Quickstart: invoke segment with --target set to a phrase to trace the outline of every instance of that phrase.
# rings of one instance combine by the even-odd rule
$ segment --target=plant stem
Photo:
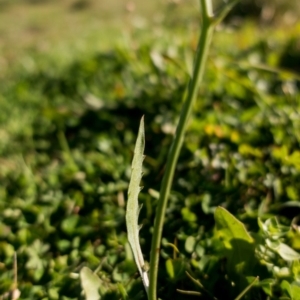
[[[197,96],[198,88],[203,76],[205,65],[207,59],[208,51],[211,41],[215,25],[213,21],[212,0],[200,0],[202,15],[202,31],[199,40],[194,65],[193,75],[189,82],[187,97],[182,109],[178,125],[176,131],[169,153],[166,165],[166,170],[162,182],[154,226],[151,248],[150,265],[150,284],[148,298],[150,300],[157,300],[157,281],[160,247],[165,213],[176,166],[183,142],[188,121],[191,114],[192,108]]]

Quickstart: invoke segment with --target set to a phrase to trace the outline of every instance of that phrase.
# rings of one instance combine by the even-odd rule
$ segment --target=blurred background
[[[143,227],[140,232],[142,247],[148,261],[157,193],[160,187],[165,164],[190,72],[200,30],[199,0],[0,0],[0,296],[13,289],[13,255],[16,250],[19,262],[18,285],[23,299],[83,299],[77,274],[83,265],[96,269],[103,283],[103,299],[120,300],[122,288],[127,290],[130,300],[145,299],[144,290],[136,276],[136,271],[126,239],[125,208],[133,149],[140,117],[145,114],[146,140],[143,186],[139,201],[144,204],[140,218]],[[257,216],[266,219],[276,215],[281,223],[288,226],[280,238],[300,252],[299,215],[300,175],[300,104],[299,100],[300,78],[300,0],[241,0],[222,24],[217,27],[210,50],[203,82],[178,164],[166,217],[159,282],[161,299],[186,299],[186,295],[179,295],[175,289],[195,290],[195,285],[186,277],[185,270],[192,270],[209,292],[220,299],[234,299],[237,294],[225,269],[224,249],[216,233],[213,213],[217,206],[223,206],[243,222],[248,230],[255,233],[259,232]],[[283,299],[288,289],[281,283],[283,278],[292,282],[296,279],[299,290],[299,265],[294,266],[286,278],[286,271],[292,264],[275,253],[263,253],[265,265],[273,266],[248,274],[268,280],[263,288],[254,288],[248,299]],[[175,243],[180,251],[176,260],[169,243]],[[216,11],[225,1],[215,0]],[[291,221],[297,230],[289,231]]]
[[[197,28],[199,17],[199,4],[197,0],[159,0],[147,1],[105,0],[22,0],[0,0],[0,66],[3,74],[4,70],[22,61],[26,63],[23,55],[31,55],[42,54],[57,55],[56,59],[66,62],[77,55],[81,55],[86,52],[102,50],[116,44],[126,35],[138,34],[146,40],[149,35],[158,35],[161,26],[171,31],[181,30],[186,31]],[[242,22],[253,22],[260,28],[273,26],[278,27],[284,27],[286,31],[293,30],[299,17],[299,6],[296,0],[276,0],[272,1],[266,0],[241,0],[225,21],[235,26],[241,26]],[[222,4],[222,0],[215,0],[215,8]]]

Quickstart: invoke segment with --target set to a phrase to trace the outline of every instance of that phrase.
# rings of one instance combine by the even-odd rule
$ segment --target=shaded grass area
[[[32,61],[28,67],[20,67],[18,73],[10,73],[0,86],[1,119],[0,136],[1,140],[0,235],[0,294],[11,289],[13,252],[17,251],[19,263],[19,287],[23,299],[79,299],[81,290],[76,274],[84,264],[95,270],[101,264],[99,275],[103,283],[103,299],[121,299],[118,282],[127,289],[129,299],[144,299],[143,288],[139,280],[135,280],[136,271],[127,242],[124,214],[133,148],[140,119],[145,114],[146,136],[145,171],[140,201],[144,204],[140,218],[143,251],[148,259],[156,202],[155,191],[159,190],[167,154],[184,93],[197,33],[193,24],[189,26],[190,31],[184,36],[181,29],[171,32],[161,29],[146,36],[150,39],[141,38],[150,29],[134,27],[123,42],[108,50],[94,53],[87,51],[85,57],[78,57],[58,68],[47,61],[40,65],[34,62],[35,56],[28,55]],[[217,34],[208,64],[208,68],[177,169],[167,214],[162,247],[162,262],[159,274],[159,294],[162,299],[187,299],[186,295],[177,294],[176,289],[191,290],[197,289],[183,271],[187,270],[200,280],[207,291],[219,299],[233,299],[237,293],[226,270],[226,259],[214,230],[213,210],[218,206],[223,206],[245,223],[248,230],[255,236],[259,229],[257,222],[258,215],[264,220],[271,216],[277,216],[280,222],[289,226],[293,220],[294,228],[283,239],[296,250],[300,250],[300,238],[298,229],[300,152],[299,83],[297,71],[289,61],[292,54],[297,59],[297,37],[300,28],[295,25],[288,42],[284,30],[273,31],[272,35],[265,29],[254,28],[253,24],[246,22],[240,31],[224,29]],[[249,276],[260,276],[261,280],[273,279],[270,289],[257,285],[247,299],[267,299],[271,289],[272,300],[287,294],[281,286],[284,278],[290,282],[298,280],[298,273],[278,255],[268,253]],[[168,243],[176,244],[180,252],[176,257]],[[288,266],[292,269],[288,274],[278,271]],[[39,61],[47,58],[40,56]]]

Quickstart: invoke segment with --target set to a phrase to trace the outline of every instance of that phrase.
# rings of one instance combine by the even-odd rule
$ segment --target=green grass
[[[171,133],[178,117],[198,34],[196,5],[189,1],[184,7],[163,3],[161,11],[154,6],[138,7],[130,20],[127,11],[116,1],[93,1],[83,10],[73,11],[71,1],[50,1],[43,4],[7,3],[0,12],[1,57],[0,114],[0,295],[13,288],[13,252],[18,251],[18,287],[21,291],[21,299],[80,299],[81,287],[76,275],[84,265],[94,270],[100,265],[97,273],[101,279],[103,299],[124,299],[124,288],[130,299],[146,299],[127,241],[125,221],[125,204],[135,139],[141,115],[145,115],[146,155],[140,200],[144,205],[140,215],[142,248],[148,262],[156,201],[155,191],[159,191],[168,151],[172,138]],[[231,280],[236,281],[237,275],[249,283],[259,274],[259,281],[244,298],[251,299],[296,299],[299,278],[298,261],[290,262],[273,246],[280,241],[300,252],[300,240],[297,218],[299,214],[299,110],[299,70],[291,69],[290,56],[294,62],[299,58],[296,41],[300,31],[300,24],[260,27],[256,22],[245,20],[239,28],[232,25],[218,29],[209,56],[207,70],[176,171],[166,218],[162,244],[158,294],[161,299],[189,299],[187,295],[178,293],[176,289],[201,292],[203,300],[212,295],[220,299],[234,299],[244,286],[232,288]],[[235,265],[232,258],[236,253],[227,249],[219,239],[226,227],[214,214],[216,206],[223,206],[242,222],[259,248],[256,268],[251,269]],[[186,275],[185,270],[202,283],[200,287]],[[274,215],[285,228],[275,223]],[[19,22],[9,22],[14,15]],[[279,241],[274,233],[283,234]],[[240,242],[237,249],[246,245]],[[174,244],[180,252],[174,252]]]
[[[134,22],[138,23],[138,15],[141,24],[148,20],[142,21],[149,16],[156,16],[155,9],[160,9],[157,5],[157,1],[151,1],[150,4],[145,3],[136,5],[134,12],[130,13],[126,8],[126,2],[116,0],[108,1],[65,1],[47,1],[43,3],[30,4],[25,1],[2,4],[3,8],[1,12],[0,31],[1,36],[0,51],[4,68],[18,63],[29,64],[34,64],[36,54],[52,56],[52,60],[59,59],[57,66],[70,63],[75,58],[89,53],[107,49],[118,42],[126,32],[129,32]],[[13,17],[15,22],[10,22]],[[147,16],[144,15],[147,10]]]

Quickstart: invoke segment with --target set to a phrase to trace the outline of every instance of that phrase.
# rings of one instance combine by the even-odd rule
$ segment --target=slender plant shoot
[[[147,294],[148,296],[149,282],[147,268],[146,268],[139,241],[139,231],[140,227],[138,224],[138,218],[139,212],[141,208],[138,203],[138,196],[141,189],[140,183],[142,176],[142,165],[144,157],[145,138],[144,127],[144,118],[142,117],[140,124],[138,135],[135,146],[134,154],[132,164],[132,171],[128,191],[128,198],[126,214],[126,221],[127,231],[129,243],[131,247],[135,261],[143,282]]]
[[[226,15],[230,9],[238,0],[234,0],[227,2],[220,13],[218,18],[214,17],[212,0],[200,0],[202,19],[202,27],[195,58],[192,76],[190,79],[188,87],[187,96],[184,104],[182,108],[180,118],[168,156],[164,175],[162,181],[153,232],[152,239],[150,259],[150,283],[148,300],[157,300],[157,286],[158,270],[161,240],[165,215],[173,179],[177,163],[184,139],[187,126],[192,110],[194,104],[197,98],[198,89],[204,73],[206,63],[210,45],[215,27]]]

